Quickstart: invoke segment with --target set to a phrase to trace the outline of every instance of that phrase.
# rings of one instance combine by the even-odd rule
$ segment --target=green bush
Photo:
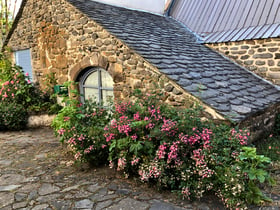
[[[115,110],[112,117],[108,110],[100,108],[96,103],[87,103],[81,106],[69,105],[60,112],[53,123],[56,133],[61,136],[61,140],[71,146],[77,160],[99,163],[109,162],[109,166],[123,172],[125,176],[138,176],[142,181],[155,184],[159,187],[179,193],[185,199],[198,199],[208,193],[215,193],[224,203],[227,208],[245,208],[250,204],[259,204],[263,201],[269,200],[262,193],[259,188],[260,183],[273,183],[265,168],[270,164],[269,158],[257,155],[255,148],[246,146],[250,135],[248,131],[235,129],[223,124],[216,125],[210,122],[201,122],[202,109],[198,106],[191,109],[178,109],[158,103],[154,94],[142,95],[138,92],[138,99],[135,103],[128,102],[115,103]]]
[[[52,123],[52,127],[54,128],[56,135],[60,136],[60,140],[65,143],[71,147],[74,154],[76,160],[85,161],[89,162],[94,165],[104,164],[107,162],[108,156],[107,142],[104,136],[104,128],[110,120],[111,111],[107,108],[105,109],[100,106],[95,102],[91,101],[86,101],[85,104],[79,104],[75,102],[63,108],[58,114]]]
[[[276,161],[280,162],[280,119],[280,114],[277,114],[276,116],[274,128],[272,133],[268,133],[266,137],[263,139],[259,140],[256,142],[253,143],[255,144],[257,149],[257,153],[260,154],[264,155],[268,157],[273,161],[278,162]]]
[[[278,162],[276,161],[280,162],[280,135],[276,136],[273,136],[271,135],[255,143],[257,148],[257,153],[263,155],[267,156],[268,157],[273,161]]]
[[[10,60],[4,54],[0,53],[0,87],[4,82],[12,80],[15,73],[19,71],[19,68],[13,65],[12,64]]]
[[[0,92],[1,110],[9,110],[8,114],[3,113],[1,118],[5,120],[1,124],[2,129],[10,130],[14,130],[23,129],[26,123],[25,124],[26,113],[30,114],[45,113],[57,113],[61,107],[57,105],[55,99],[51,98],[49,92],[42,92],[35,84],[31,83],[30,79],[28,74],[24,74],[21,68],[12,64],[8,58],[4,55],[0,53]],[[18,115],[18,113],[21,109],[22,116]],[[15,122],[16,117],[18,117],[18,122]],[[12,107],[17,107],[13,111]]]
[[[21,104],[13,103],[1,103],[0,106],[0,129],[1,131],[10,130],[20,130],[25,129],[28,121],[28,114],[26,110]]]
[[[43,93],[35,84],[31,83],[28,74],[24,75],[20,68],[16,67],[12,68],[15,70],[14,74],[13,79],[3,82],[2,86],[0,90],[0,100],[5,103],[17,103],[22,105],[30,112],[39,112],[46,111],[51,105],[55,103],[55,102],[50,100],[50,97],[48,93]]]

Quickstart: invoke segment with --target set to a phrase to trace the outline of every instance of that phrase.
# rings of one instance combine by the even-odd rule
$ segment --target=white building
[[[92,0],[95,1],[101,2],[113,5],[125,7],[134,9],[148,11],[154,13],[163,14],[165,9],[165,5],[170,1],[168,0]]]

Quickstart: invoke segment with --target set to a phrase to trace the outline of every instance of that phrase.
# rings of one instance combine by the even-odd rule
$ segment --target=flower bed
[[[125,177],[132,176],[138,176],[141,181],[155,184],[160,188],[168,189],[179,194],[182,198],[191,200],[198,199],[208,193],[213,193],[221,198],[227,208],[245,208],[250,204],[258,204],[267,199],[260,191],[258,184],[266,182],[271,184],[272,180],[266,170],[270,162],[269,158],[256,154],[256,148],[246,146],[250,134],[245,130],[237,130],[222,124],[216,125],[210,122],[202,122],[200,114],[203,110],[198,107],[186,110],[180,110],[158,103],[153,95],[145,95],[136,102],[116,103],[113,110],[101,108],[98,104],[89,102],[79,106],[75,103],[64,108],[54,120],[53,126],[57,134],[61,137],[61,141],[66,143],[72,148],[77,161],[88,161],[95,164],[107,164],[111,167],[123,172]]]

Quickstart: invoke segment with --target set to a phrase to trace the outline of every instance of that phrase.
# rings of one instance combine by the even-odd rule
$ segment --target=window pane
[[[91,73],[86,79],[84,83],[84,86],[89,87],[89,86],[98,87],[98,71],[95,71]]]
[[[24,72],[29,74],[31,80],[33,79],[32,77],[32,73],[31,56],[30,49],[27,49],[25,50],[16,51],[15,53],[15,56],[16,64],[22,67],[22,68]]]
[[[103,88],[109,88],[113,89],[113,85],[114,83],[112,78],[109,73],[103,70],[101,71],[102,87]]]
[[[93,101],[98,101],[99,103],[98,89],[90,88],[84,88],[84,97],[86,100],[91,99],[95,100]]]
[[[114,96],[113,98],[114,94],[113,96],[113,91],[107,90],[102,90],[103,102],[105,106],[112,102],[113,102]]]

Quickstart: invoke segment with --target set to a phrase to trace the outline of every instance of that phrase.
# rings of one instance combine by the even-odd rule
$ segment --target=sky
[[[21,1],[23,0],[17,0],[16,5],[16,12],[17,12],[21,4]],[[15,3],[16,0],[9,0],[9,3],[11,3],[11,7],[13,10]],[[12,12],[12,11],[11,10],[11,12]]]
[[[17,12],[18,11],[21,4],[22,0],[8,0],[11,4],[11,8],[15,8],[14,7],[16,1],[16,14]],[[141,2],[143,1],[141,0],[140,1],[138,0],[135,1],[135,0],[134,1],[134,4],[136,2],[137,4],[137,1]],[[159,1],[164,1],[166,4],[167,0],[156,0]],[[133,2],[132,0],[128,0],[130,1],[126,0],[120,0],[123,1],[128,1],[129,3],[129,1]],[[117,1],[115,0],[109,0],[112,1]],[[104,1],[106,0],[102,0]],[[13,12],[12,10],[11,12]]]
[[[14,7],[16,1],[16,14],[21,4],[22,0],[8,0],[11,4],[11,8],[15,8]],[[122,0],[119,2],[126,1],[128,1],[129,3],[129,1],[133,2],[132,0],[128,0],[130,1],[127,0]],[[138,0],[135,1],[135,0],[134,1],[134,4],[136,2],[137,4],[137,1],[141,2],[143,1],[141,0],[140,1]],[[156,0],[159,1],[164,1],[166,4],[167,0]],[[115,0],[109,0],[112,1],[117,1]],[[106,0],[102,0],[104,1]]]

